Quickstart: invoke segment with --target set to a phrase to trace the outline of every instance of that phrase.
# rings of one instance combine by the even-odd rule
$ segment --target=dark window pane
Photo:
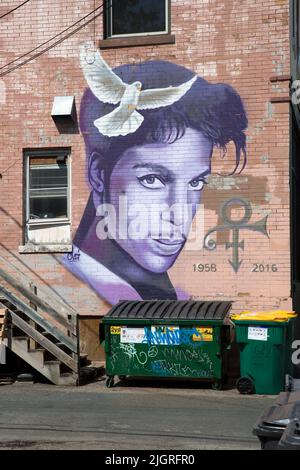
[[[30,159],[29,166],[29,219],[43,219],[64,218],[68,218],[68,167],[66,163],[58,163],[52,158],[47,160],[47,158],[39,159]]]
[[[166,0],[112,0],[112,7],[111,11],[112,19],[112,35],[133,34],[155,32],[166,31]]]
[[[46,198],[30,198],[30,220],[38,219],[67,218],[67,197],[48,197]]]
[[[59,165],[51,166],[42,166],[30,166],[30,183],[29,187],[32,189],[44,188],[48,188],[67,187],[68,181],[67,166],[65,165],[57,166]]]

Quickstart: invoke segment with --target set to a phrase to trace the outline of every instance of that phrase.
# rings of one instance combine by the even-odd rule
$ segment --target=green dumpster
[[[224,322],[231,307],[231,302],[172,301],[123,301],[113,307],[103,319],[100,335],[100,340],[104,345],[106,356],[106,363],[107,387],[113,387],[115,375],[121,378],[130,377],[139,377],[189,379],[200,379],[212,382],[214,388],[221,388],[226,372],[227,362],[227,353],[230,346],[230,326]]]
[[[291,359],[292,351],[291,347],[294,334],[294,326],[296,314],[286,312],[286,318],[279,314],[277,322],[266,319],[271,318],[276,319],[276,312],[266,312],[270,315],[261,315],[261,320],[257,315],[252,318],[246,314],[243,319],[237,315],[231,316],[236,326],[236,342],[238,343],[240,351],[240,377],[237,382],[237,388],[240,393],[245,394],[250,394],[252,393],[276,395],[285,389],[285,379],[286,375],[292,375],[292,369],[293,365]]]

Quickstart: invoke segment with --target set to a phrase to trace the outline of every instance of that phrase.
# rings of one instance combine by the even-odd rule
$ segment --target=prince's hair
[[[226,145],[230,142],[235,143],[236,153],[236,162],[235,167],[231,174],[236,172],[242,160],[240,172],[244,169],[246,162],[246,136],[244,132],[248,125],[246,113],[240,96],[231,86],[224,84],[211,84],[199,76],[190,89],[181,99],[170,106],[147,110],[137,110],[144,117],[144,121],[137,131],[126,136],[110,137],[102,135],[94,125],[95,120],[111,112],[116,106],[100,102],[89,89],[86,90],[81,102],[80,117],[80,129],[84,136],[89,167],[92,153],[96,152],[100,155],[99,168],[105,170],[107,177],[122,154],[131,147],[154,143],[173,143],[184,135],[187,128],[191,128],[201,132],[213,145],[226,151]],[[191,79],[195,75],[193,71],[181,66],[165,61],[150,61],[139,64],[119,66],[112,71],[128,84],[138,81],[142,82],[142,89],[163,88],[180,85]]]

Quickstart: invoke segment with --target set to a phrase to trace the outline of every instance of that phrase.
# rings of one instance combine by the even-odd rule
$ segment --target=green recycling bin
[[[103,319],[100,334],[100,342],[104,343],[104,347],[106,354],[106,363],[107,387],[112,387],[114,383],[114,377],[118,375],[120,379],[127,377],[140,377],[188,379],[200,379],[212,382],[214,388],[221,388],[226,371],[227,363],[227,353],[230,346],[230,326],[223,323],[231,307],[231,302],[172,301],[156,301],[123,301],[111,309]]]
[[[285,389],[285,378],[286,374],[292,374],[292,363],[291,359],[292,351],[291,347],[294,333],[294,318],[286,318],[286,321],[276,321],[260,320],[247,318],[242,320],[233,319],[236,326],[236,342],[238,343],[240,351],[240,377],[237,382],[237,388],[240,393],[245,394],[250,394],[252,393],[276,395]]]

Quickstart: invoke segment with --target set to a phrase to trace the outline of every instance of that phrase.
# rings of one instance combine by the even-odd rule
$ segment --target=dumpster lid
[[[223,320],[233,305],[231,301],[180,301],[162,300],[140,301],[127,301],[125,300],[120,302],[116,305],[107,313],[105,317],[122,319],[120,318],[133,319],[161,319],[184,320]]]
[[[249,321],[283,322],[287,322],[291,318],[297,317],[297,314],[295,312],[282,310],[276,310],[272,311],[260,311],[254,312],[246,311],[236,314],[231,315],[231,320],[242,321]]]

